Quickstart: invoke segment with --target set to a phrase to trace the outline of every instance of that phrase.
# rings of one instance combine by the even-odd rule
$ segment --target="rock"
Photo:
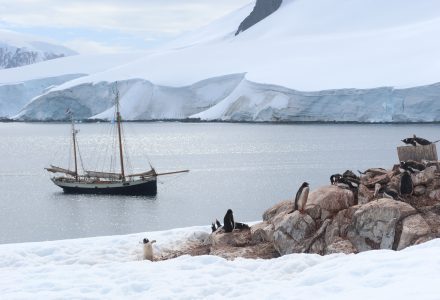
[[[210,240],[212,247],[224,246],[226,245],[234,247],[243,247],[250,244],[251,238],[250,230],[234,230],[233,232],[227,233],[222,230],[218,230],[210,235]]]
[[[440,237],[440,205],[439,203],[432,206],[427,206],[420,209],[421,213],[421,214],[424,219],[428,224],[430,228],[432,233],[437,237]]]
[[[414,186],[423,185],[427,185],[431,183],[434,180],[436,171],[436,166],[430,166],[432,167],[427,167],[426,169],[420,172],[413,174],[412,175],[412,179]]]
[[[412,215],[405,218],[402,222],[402,231],[398,245],[397,250],[401,250],[413,244],[418,238],[422,237],[431,233],[430,227],[420,214],[415,214],[417,215]]]
[[[307,251],[305,252],[310,253],[324,255],[326,246],[325,241],[323,238],[317,238],[310,247],[311,248]]]
[[[358,194],[358,204],[365,204],[369,202],[374,199],[373,198],[374,192],[369,190],[365,185],[361,184],[359,185]]]
[[[399,221],[409,216],[417,213],[417,211],[411,206],[405,203],[386,198],[383,198],[360,206],[353,215],[352,221],[347,234],[348,238],[359,252],[375,249],[392,249],[394,244],[395,232],[395,227]]]
[[[282,5],[282,0],[257,0],[254,8],[250,15],[245,18],[240,24],[238,29],[235,34],[236,36],[241,32],[246,30],[262,20],[277,10]]]
[[[424,195],[426,191],[426,187],[422,185],[419,185],[415,187],[413,193],[415,196],[419,196]]]
[[[312,236],[316,229],[315,221],[307,214],[301,214],[298,210],[290,214],[285,214],[279,218],[275,218],[273,225],[275,230],[273,236],[273,242],[276,250],[282,255],[293,253],[302,253],[305,247],[304,242],[307,238]]]
[[[327,248],[325,254],[343,253],[346,254],[357,253],[356,249],[349,240],[339,238],[334,241],[334,242],[327,246]]]
[[[263,221],[267,221],[272,223],[272,219],[283,212],[287,213],[288,212],[292,211],[294,207],[294,205],[293,201],[283,201],[279,203],[266,210],[263,215]]]
[[[390,181],[387,185],[387,189],[389,189],[397,191],[399,190],[401,178],[401,174],[394,176],[390,179]]]
[[[392,177],[391,174],[385,174],[378,176],[374,177],[366,182],[364,183],[367,187],[372,188],[377,184],[383,185],[388,183],[389,182],[391,177]]]
[[[427,235],[426,235],[417,239],[412,245],[417,245],[427,242],[436,238],[437,237],[431,234]]]
[[[210,255],[215,255],[224,258],[228,260],[233,260],[240,257],[244,258],[253,259],[269,259],[274,258],[280,256],[274,248],[272,243],[260,243],[256,245],[251,245],[244,247],[237,247],[227,246],[215,247],[211,248]]]
[[[432,190],[439,189],[440,187],[440,178],[436,176],[430,184],[429,187]]]
[[[327,245],[331,244],[337,239],[341,238],[345,239],[347,236],[349,227],[351,226],[353,215],[359,206],[354,206],[347,209],[339,212],[332,220],[329,226],[327,227],[325,235],[325,241]]]
[[[272,242],[273,240],[274,226],[270,223],[265,221],[254,225],[250,227],[251,234],[251,238],[253,242]]]
[[[313,205],[305,208],[305,212],[315,220],[319,220],[321,217],[321,211],[322,213],[321,207],[317,205]]]
[[[433,200],[440,201],[440,189],[438,189],[431,191],[429,194],[429,198]]]
[[[352,191],[332,185],[328,186],[321,187],[311,192],[309,195],[307,203],[306,210],[311,209],[315,206],[319,206],[321,210],[321,221],[333,215],[342,210],[354,205],[354,196]]]

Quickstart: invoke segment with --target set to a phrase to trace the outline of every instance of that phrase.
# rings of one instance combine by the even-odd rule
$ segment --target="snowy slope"
[[[76,52],[63,46],[54,44],[44,41],[39,38],[7,30],[0,29],[0,69],[5,68],[12,68],[61,57],[78,54]]]
[[[270,260],[238,259],[230,262],[215,256],[182,257],[162,262],[140,261],[142,250],[140,242],[144,237],[158,240],[154,247],[157,257],[171,249],[175,249],[186,240],[200,240],[208,236],[209,226],[137,234],[46,242],[0,245],[0,293],[3,299],[329,299],[377,299],[422,299],[426,300],[439,299],[438,280],[440,276],[440,239],[435,240],[399,251],[381,250],[364,252],[356,255],[337,254],[325,256],[306,254],[293,254]]]
[[[185,38],[180,39],[180,45],[186,45],[173,49],[165,48],[136,62],[76,81],[75,84],[89,82],[110,81],[134,78],[144,78],[158,85],[175,86],[189,85],[208,78],[229,74],[247,73],[246,78],[254,82],[279,85],[289,88],[306,91],[347,88],[372,88],[385,86],[404,87],[432,84],[439,81],[438,74],[440,42],[436,37],[440,35],[440,2],[433,0],[412,1],[408,0],[394,0],[386,1],[374,0],[366,2],[361,0],[347,1],[340,0],[329,2],[325,0],[285,0],[279,10],[249,29],[236,36],[233,30],[214,40],[218,27],[237,28],[236,15],[243,17],[244,11],[240,10],[220,21],[210,30],[205,30],[198,38],[199,42],[195,41],[193,33],[185,44]]]
[[[217,84],[226,96],[212,104],[222,108],[207,111],[197,110],[197,104],[183,93],[182,98],[192,109],[181,111],[171,104],[175,102],[169,94],[156,98],[157,106],[164,105],[172,110],[169,114],[159,111],[151,111],[151,107],[139,104],[149,95],[141,93],[138,86],[134,86],[128,111],[137,112],[124,118],[133,119],[162,115],[180,116],[184,118],[193,116],[208,119],[268,121],[320,120],[382,122],[440,121],[437,111],[440,95],[436,94],[438,90],[440,59],[440,40],[434,37],[440,36],[440,2],[435,0],[412,1],[408,0],[370,1],[284,0],[279,9],[258,23],[235,36],[238,26],[252,11],[255,1],[241,9],[199,30],[181,37],[175,41],[153,51],[133,62],[117,66],[64,83],[38,99],[41,103],[53,99],[49,93],[67,93],[81,86],[106,82],[142,80],[147,84],[168,89],[186,87],[208,79],[212,80],[233,74],[245,74],[242,84],[228,94],[229,85],[218,80]],[[42,106],[27,106],[18,116],[32,120],[42,113],[37,110]],[[302,101],[296,101],[292,94],[300,94]],[[144,108],[141,112],[133,108],[139,105]],[[95,117],[89,114],[81,114],[82,118]],[[370,95],[377,99],[374,103],[369,102]],[[60,103],[64,99],[58,96]]]

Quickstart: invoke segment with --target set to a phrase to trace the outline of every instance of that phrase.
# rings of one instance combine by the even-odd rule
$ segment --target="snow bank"
[[[200,239],[210,231],[209,225],[158,232],[46,242],[0,245],[0,293],[4,299],[168,299],[356,299],[439,299],[437,283],[440,274],[440,239],[435,240],[397,252],[381,250],[352,255],[341,254],[325,256],[305,254],[295,254],[269,260],[256,260],[240,259],[229,261],[213,256],[201,256],[197,257],[183,256],[172,260],[156,262],[141,261],[142,246],[140,242],[145,237],[156,239],[155,250],[158,255],[167,249],[175,248],[188,239]]]

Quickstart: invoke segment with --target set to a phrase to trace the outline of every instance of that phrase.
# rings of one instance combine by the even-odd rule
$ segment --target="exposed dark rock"
[[[5,68],[12,68],[32,64],[38,62],[62,57],[66,56],[64,54],[44,53],[29,50],[25,48],[12,48],[6,47],[4,48],[0,48],[0,69]]]
[[[257,0],[254,8],[250,15],[243,20],[240,25],[235,35],[237,35],[241,32],[246,30],[262,20],[276,11],[282,5],[282,0]]]

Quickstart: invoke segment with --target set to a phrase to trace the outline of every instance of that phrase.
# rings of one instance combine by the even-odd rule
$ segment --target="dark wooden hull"
[[[148,196],[155,196],[157,193],[157,182],[156,178],[145,181],[141,181],[121,183],[96,184],[90,183],[73,183],[71,182],[67,183],[54,180],[54,183],[63,189],[64,192],[70,194],[96,194],[119,195]]]

